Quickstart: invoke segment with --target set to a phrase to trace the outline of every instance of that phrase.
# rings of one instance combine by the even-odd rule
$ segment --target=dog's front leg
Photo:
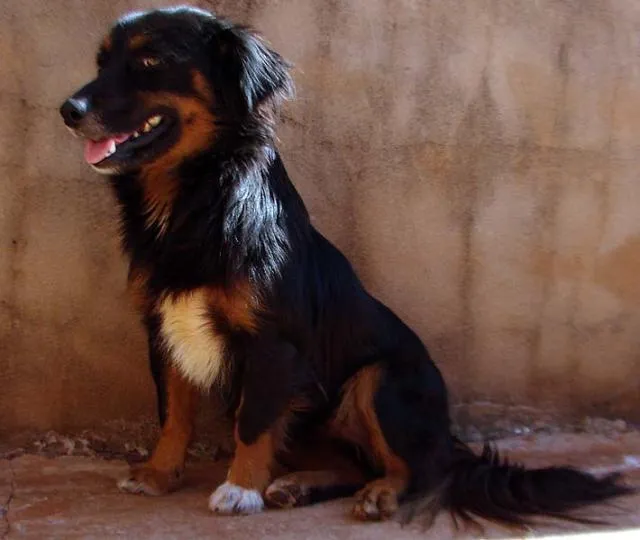
[[[182,480],[186,451],[193,434],[194,424],[200,390],[183,376],[165,357],[165,353],[159,345],[157,338],[157,330],[153,324],[148,324],[149,338],[149,358],[158,398],[158,411],[162,428],[160,436],[150,459],[142,465],[132,467],[128,476],[119,482],[120,489],[132,493],[143,493],[149,495],[162,495],[177,488]]]
[[[236,415],[234,434],[236,451],[225,482],[214,491],[210,498],[209,505],[212,511],[227,514],[249,514],[261,511],[264,506],[262,495],[270,482],[276,453],[282,447],[286,425],[292,415],[291,406],[296,390],[294,385],[297,353],[294,347],[288,343],[276,342],[266,343],[262,341],[252,345],[246,356],[241,399]]]

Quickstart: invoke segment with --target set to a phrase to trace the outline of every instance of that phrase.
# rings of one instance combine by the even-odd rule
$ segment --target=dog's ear
[[[265,102],[277,107],[283,100],[292,96],[294,90],[292,80],[289,72],[290,64],[274,51],[254,32],[244,27],[230,25],[217,31],[213,37],[211,46],[212,68],[216,77],[218,90],[221,94],[226,106],[232,106],[237,112],[250,113]]]

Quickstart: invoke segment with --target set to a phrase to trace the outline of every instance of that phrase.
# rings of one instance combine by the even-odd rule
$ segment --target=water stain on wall
[[[594,274],[594,282],[613,294],[622,302],[632,308],[640,308],[640,277],[638,271],[640,267],[640,236],[636,236],[629,239],[619,246],[597,259]]]
[[[640,420],[640,309],[640,238],[638,169],[640,74],[638,68],[640,16],[635,0],[504,2],[481,0],[207,1],[195,2],[258,28],[295,65],[298,99],[287,106],[280,135],[283,158],[319,229],[346,252],[369,288],[403,317],[426,342],[450,384],[454,403],[480,400],[545,407],[565,415],[620,414]],[[125,295],[126,265],[117,249],[116,214],[108,189],[82,162],[80,147],[68,137],[55,112],[62,97],[93,73],[93,59],[87,52],[121,11],[147,5],[137,0],[92,3],[91,9],[78,9],[74,0],[10,3],[0,14],[0,323],[0,379],[5,382],[0,398],[0,430],[91,426],[103,421],[152,415],[153,397],[142,332]]]

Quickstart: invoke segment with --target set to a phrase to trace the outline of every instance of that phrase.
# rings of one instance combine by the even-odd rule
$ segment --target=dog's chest
[[[222,334],[216,331],[214,321],[211,315],[211,308],[210,299],[204,290],[197,290],[174,297],[169,296],[161,300],[157,308],[161,319],[161,337],[170,354],[173,363],[188,380],[203,388],[208,388],[224,375],[224,338]]]

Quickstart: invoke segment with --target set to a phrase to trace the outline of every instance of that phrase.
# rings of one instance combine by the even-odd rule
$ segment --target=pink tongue
[[[106,158],[113,143],[114,144],[118,144],[126,140],[129,136],[129,134],[122,134],[117,136],[95,141],[88,139],[85,142],[84,157],[88,164],[95,164]]]

